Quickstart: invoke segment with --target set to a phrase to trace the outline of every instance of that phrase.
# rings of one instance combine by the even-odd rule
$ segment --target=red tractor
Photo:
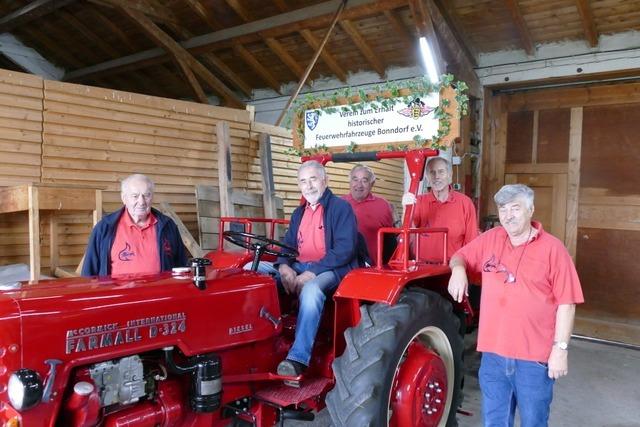
[[[271,426],[289,419],[312,420],[315,412],[327,406],[334,426],[454,426],[462,377],[462,332],[474,313],[468,303],[452,303],[446,291],[450,271],[445,262],[439,265],[419,263],[419,247],[413,247],[414,257],[408,255],[411,234],[446,230],[410,228],[413,209],[408,209],[401,228],[380,229],[379,240],[386,234],[398,235],[401,243],[389,263],[351,271],[336,290],[333,303],[326,306],[309,369],[300,377],[277,376],[276,364],[284,358],[294,338],[295,303],[279,296],[274,278],[255,272],[259,258],[272,259],[277,255],[295,256],[295,252],[273,240],[275,227],[287,221],[243,218],[221,218],[219,250],[209,253],[206,258],[192,260],[192,267],[149,276],[78,278],[15,284],[0,291],[0,421],[3,426],[79,426]],[[321,155],[319,161],[365,161],[405,157],[411,176],[410,192],[416,192],[428,157],[438,154],[433,149],[415,151]],[[223,250],[222,236],[246,249],[239,252]],[[266,227],[268,238],[251,233],[256,223]],[[230,222],[244,224],[243,231],[223,231]],[[298,381],[299,388],[285,386],[284,381]],[[242,268],[253,261],[253,271]]]

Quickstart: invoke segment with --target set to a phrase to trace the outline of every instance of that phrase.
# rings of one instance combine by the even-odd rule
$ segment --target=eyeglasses
[[[505,284],[515,283],[516,279],[516,275],[512,273],[499,261],[497,261],[495,255],[492,255],[491,258],[484,263],[482,268],[483,272],[487,272],[506,273],[506,277],[504,281]]]

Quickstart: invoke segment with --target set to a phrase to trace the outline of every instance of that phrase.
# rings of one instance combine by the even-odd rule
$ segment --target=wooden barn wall
[[[260,133],[265,133],[271,136],[273,170],[276,195],[283,199],[285,216],[288,217],[299,204],[300,200],[300,192],[297,185],[296,176],[300,161],[299,157],[288,153],[287,149],[292,147],[291,131],[276,127],[255,122],[252,126],[250,152],[257,153],[259,144],[258,137]],[[387,160],[379,162],[363,162],[373,170],[377,177],[373,192],[385,198],[394,206],[397,217],[399,219],[402,210],[401,201],[403,189],[403,160]],[[326,166],[329,177],[329,186],[336,195],[343,195],[349,193],[349,172],[355,164],[349,163],[330,163]],[[261,191],[262,182],[260,172],[260,160],[256,154],[250,167],[248,186],[249,191]]]
[[[612,85],[551,89],[496,95],[486,92],[483,161],[482,197],[481,214],[495,213],[491,196],[505,183],[520,182],[531,185],[536,191],[536,216],[548,231],[553,223],[554,234],[563,240],[574,258],[587,302],[578,308],[576,333],[640,344],[640,265],[633,258],[640,244],[640,167],[640,145],[637,137],[640,133],[640,83],[623,83]]]
[[[165,201],[171,204],[194,236],[198,236],[194,190],[195,184],[218,185],[216,124],[223,119],[229,124],[234,178],[233,185],[238,188],[246,188],[250,155],[249,148],[250,112],[87,86],[40,80],[32,76],[0,71],[0,102],[6,105],[0,115],[0,186],[32,182],[54,183],[95,187],[103,190],[103,212],[108,213],[120,208],[119,182],[131,173],[145,173],[156,182],[155,204]],[[0,229],[3,237],[0,246],[0,265],[28,262],[29,251],[26,213],[0,215]],[[61,220],[60,265],[75,266],[83,254],[91,227],[91,215],[87,214],[66,215]],[[41,247],[43,272],[48,273],[48,215],[44,211],[41,215]]]

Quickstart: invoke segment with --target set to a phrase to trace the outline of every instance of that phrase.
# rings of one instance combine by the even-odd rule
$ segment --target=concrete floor
[[[569,375],[557,381],[554,390],[554,397],[549,425],[555,427],[640,427],[640,351],[574,339],[571,343],[569,358]],[[462,409],[472,415],[458,414],[459,427],[481,427],[481,400],[477,374],[480,358],[475,349],[475,333],[465,337],[465,396]],[[326,409],[318,414],[314,422],[285,422],[286,427],[329,427],[331,423],[328,413]]]

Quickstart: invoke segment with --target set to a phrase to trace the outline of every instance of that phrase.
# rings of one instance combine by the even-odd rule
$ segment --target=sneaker
[[[279,363],[277,370],[278,375],[295,377],[299,376],[306,370],[307,366],[299,362],[290,359],[286,359]],[[300,387],[299,381],[293,381],[285,380],[284,383],[289,386],[296,387]]]

